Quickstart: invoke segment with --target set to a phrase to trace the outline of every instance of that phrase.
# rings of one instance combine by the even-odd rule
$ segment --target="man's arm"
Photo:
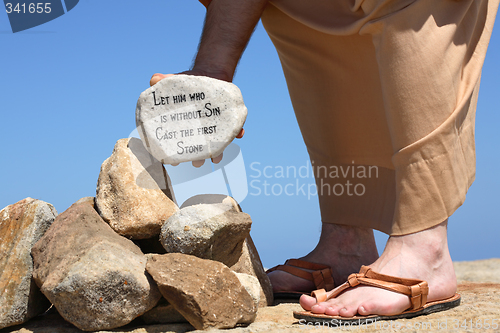
[[[212,0],[207,7],[207,13],[204,27],[198,51],[192,71],[196,72],[200,72],[204,75],[227,81],[232,81],[236,67],[260,18],[268,0]]]
[[[216,0],[208,1],[204,0],[203,2],[207,7],[207,12],[205,23],[196,58],[192,69],[182,74],[199,75],[206,76],[231,82],[233,78],[236,67],[249,40],[259,20],[268,0]],[[153,85],[168,75],[158,74],[154,74],[149,84]]]
[[[244,51],[268,1],[269,0],[203,0],[202,2],[207,8],[207,12],[205,23],[196,58],[192,69],[181,74],[198,75],[210,77],[231,82],[233,78],[236,67]],[[150,85],[152,86],[162,79],[173,74],[157,74],[153,75],[150,81]],[[194,161],[192,164],[198,167],[202,165],[204,161]],[[213,159],[214,163],[218,163],[222,157],[222,153],[220,156]],[[243,128],[236,138],[242,138],[244,134]]]

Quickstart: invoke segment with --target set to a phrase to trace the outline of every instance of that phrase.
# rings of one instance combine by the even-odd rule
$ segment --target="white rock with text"
[[[247,111],[239,88],[231,83],[202,76],[176,75],[162,80],[142,93],[139,98],[136,110],[136,122],[138,131],[145,146],[152,155],[165,164],[173,164],[190,161],[206,159],[219,156],[227,145],[238,135],[246,119]]]

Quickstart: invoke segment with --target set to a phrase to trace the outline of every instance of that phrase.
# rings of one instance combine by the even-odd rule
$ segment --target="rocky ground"
[[[398,332],[402,331],[415,332],[423,331],[436,332],[481,332],[500,331],[500,259],[491,259],[469,262],[456,262],[455,267],[459,284],[459,292],[462,296],[462,302],[459,307],[443,312],[431,314],[427,316],[395,321],[379,322],[375,325],[359,327],[355,326],[341,329],[346,331],[350,330],[358,332]],[[292,311],[301,309],[297,303],[288,303],[278,300],[274,306],[260,308],[255,322],[249,326],[219,331],[244,333],[257,332],[302,332],[307,328],[320,332],[326,332],[340,328],[314,327],[306,327],[293,318]],[[0,333],[14,332],[19,333],[70,333],[83,332],[61,319],[55,310],[51,310],[45,315],[33,319],[26,324],[2,329]],[[185,323],[162,325],[145,325],[137,320],[119,329],[99,332],[160,333],[173,332],[191,332],[196,330],[190,325]]]

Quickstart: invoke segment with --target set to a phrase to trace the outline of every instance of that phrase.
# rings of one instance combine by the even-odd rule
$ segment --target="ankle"
[[[387,243],[387,249],[395,248],[399,251],[421,255],[425,256],[426,260],[433,260],[431,261],[448,259],[449,255],[447,240],[447,219],[445,221],[433,227],[416,233],[399,236],[391,236]]]
[[[368,255],[377,258],[378,256],[375,240],[372,229],[343,225],[328,223],[323,223],[319,241],[313,252],[332,253],[348,256],[358,257],[362,258]]]

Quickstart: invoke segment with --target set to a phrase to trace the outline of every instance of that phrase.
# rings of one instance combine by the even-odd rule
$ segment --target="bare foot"
[[[348,275],[358,270],[362,265],[366,265],[372,262],[378,258],[378,254],[372,230],[370,229],[323,223],[320,239],[315,249],[310,253],[300,259],[315,263],[331,266],[335,285],[339,285],[346,281]],[[283,271],[276,270],[268,274],[274,292],[285,291],[299,291],[310,292],[316,289],[313,282],[297,277]]]
[[[383,253],[370,267],[376,272],[397,277],[418,279],[427,281],[429,286],[428,301],[445,299],[454,295],[457,287],[455,274],[447,243],[447,220],[437,226],[417,233],[401,236],[390,237]],[[336,298],[317,304],[315,298],[304,295],[300,298],[300,303],[303,308],[314,313],[336,316],[351,317],[357,314],[365,316],[370,314],[387,315],[399,314],[410,307],[410,302],[408,297],[400,294],[377,288],[365,286],[359,286],[344,292]]]

